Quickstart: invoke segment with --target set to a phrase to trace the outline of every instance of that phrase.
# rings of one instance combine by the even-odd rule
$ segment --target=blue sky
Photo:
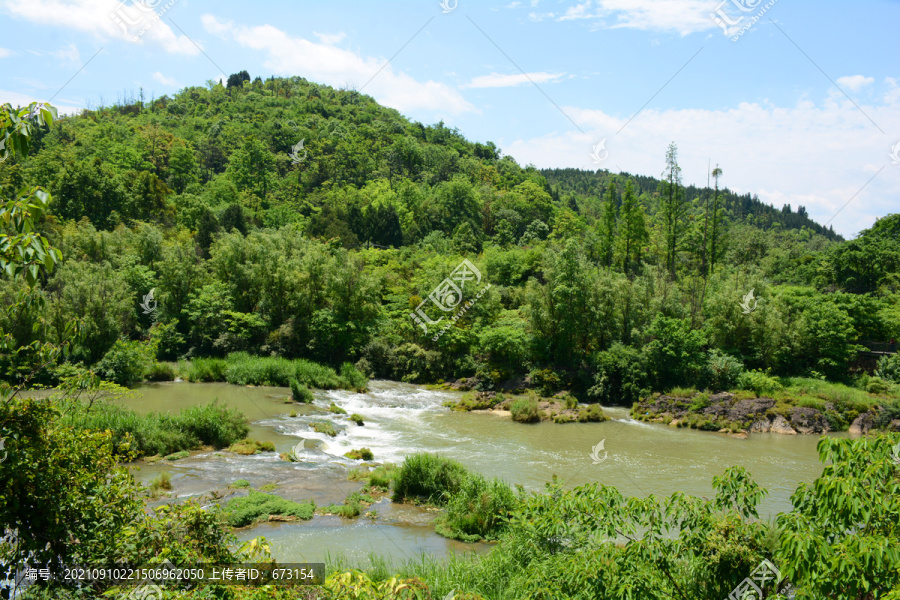
[[[466,0],[369,1],[213,2],[195,0],[51,0],[0,0],[3,35],[0,39],[0,104],[50,100],[66,112],[110,102],[143,88],[148,99],[245,69],[253,76],[296,75],[337,87],[354,87],[411,118],[430,124],[442,120],[474,141],[493,141],[523,164],[661,174],[668,142],[677,142],[685,182],[706,185],[708,160],[724,169],[723,184],[776,205],[805,206],[812,217],[850,238],[881,216],[898,211],[900,196],[900,75],[896,51],[900,1],[874,0],[852,4],[830,0],[814,3],[791,0],[506,0],[501,2]],[[602,140],[603,147],[596,163],[590,153]]]

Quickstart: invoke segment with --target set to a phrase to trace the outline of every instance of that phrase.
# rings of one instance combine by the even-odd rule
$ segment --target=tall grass
[[[394,481],[393,501],[397,502],[405,499],[422,500],[431,504],[442,505],[446,504],[450,496],[456,493],[460,488],[464,480],[468,476],[468,472],[462,464],[454,460],[426,453],[418,453],[407,457]]]
[[[139,456],[166,455],[207,445],[222,449],[244,438],[249,431],[246,417],[237,410],[227,408],[216,401],[205,405],[187,408],[174,415],[155,413],[141,415],[120,405],[106,403],[94,404],[90,410],[82,406],[63,417],[63,422],[78,429],[110,430],[117,445],[125,441],[130,436],[131,449]]]
[[[238,385],[256,385],[289,387],[293,379],[303,386],[322,389],[343,389],[366,390],[368,379],[350,363],[343,363],[340,375],[332,368],[304,359],[289,359],[282,357],[269,357],[255,356],[243,352],[229,354],[226,359],[208,358],[196,358],[181,367],[181,372],[191,381],[223,381]]]
[[[190,381],[199,382],[216,382],[225,381],[225,373],[227,366],[225,359],[215,358],[196,358],[188,362],[179,365],[179,370],[183,377]]]
[[[498,539],[505,530],[507,519],[518,504],[518,499],[508,484],[496,478],[489,480],[479,474],[473,473],[465,478],[458,492],[450,497],[445,513],[436,522],[436,531],[443,536],[468,542]]]

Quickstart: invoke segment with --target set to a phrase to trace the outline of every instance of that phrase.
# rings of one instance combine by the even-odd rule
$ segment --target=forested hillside
[[[675,142],[658,157],[662,178],[522,167],[491,143],[470,142],[456,129],[412,122],[364,95],[293,78],[251,79],[244,71],[221,83],[188,88],[171,98],[126,101],[57,120],[34,134],[30,156],[0,162],[0,182],[9,189],[38,184],[52,194],[51,212],[39,227],[63,256],[61,266],[41,279],[48,303],[47,318],[30,320],[6,313],[0,326],[20,349],[37,340],[63,341],[70,318],[82,318],[80,336],[65,361],[96,367],[103,377],[126,383],[147,376],[152,365],[134,372],[122,366],[238,352],[309,359],[334,365],[349,361],[372,376],[426,383],[475,376],[480,387],[535,385],[548,394],[568,388],[582,400],[629,403],[645,392],[683,384],[727,388],[745,368],[848,380],[860,340],[886,341],[900,334],[898,216],[891,216],[849,243],[809,219],[804,210],[776,209],[726,189],[728,164],[714,170],[710,190],[683,186]],[[432,294],[465,258],[479,271],[479,288],[466,287],[442,308]],[[5,353],[6,378],[16,379],[28,356]],[[0,290],[7,305],[25,282],[4,277]],[[55,367],[47,365],[40,378],[53,384]]]

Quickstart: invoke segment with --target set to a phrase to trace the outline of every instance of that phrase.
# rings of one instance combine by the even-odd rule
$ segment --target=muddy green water
[[[341,456],[351,448],[370,447],[377,462],[401,462],[407,454],[420,451],[436,452],[455,459],[478,472],[538,491],[556,474],[568,488],[594,481],[617,487],[626,496],[667,495],[677,491],[708,497],[712,495],[711,479],[732,465],[743,465],[769,493],[760,513],[765,518],[791,509],[790,497],[799,482],[810,482],[822,472],[816,453],[817,436],[755,434],[743,440],[717,434],[633,421],[625,408],[605,409],[612,421],[594,424],[519,424],[494,413],[455,413],[441,405],[458,394],[393,382],[375,381],[366,395],[342,391],[315,391],[315,406],[306,407],[284,403],[289,389],[175,382],[141,386],[127,404],[139,412],[172,412],[216,399],[240,410],[252,421],[250,437],[274,442],[277,452],[245,457],[223,452],[205,452],[173,463],[141,465],[134,475],[146,483],[162,470],[171,472],[175,497],[189,497],[224,489],[236,479],[247,479],[253,487],[275,483],[277,494],[293,499],[313,498],[319,505],[339,502],[359,485],[345,480],[347,469],[357,463]],[[356,563],[365,562],[370,553],[398,561],[426,553],[437,557],[456,551],[485,551],[489,546],[456,543],[433,534],[433,514],[416,508],[392,506],[386,499],[372,507],[379,516],[352,520],[323,516],[304,523],[266,523],[239,533],[241,540],[263,534],[272,544],[276,559],[292,561],[318,561],[341,554]],[[364,415],[366,425],[361,427],[325,410],[332,400],[348,412]],[[334,438],[309,430],[309,422],[331,419],[340,433]],[[288,464],[277,457],[300,444],[304,462]],[[607,458],[597,465],[590,455],[593,446],[603,439]]]

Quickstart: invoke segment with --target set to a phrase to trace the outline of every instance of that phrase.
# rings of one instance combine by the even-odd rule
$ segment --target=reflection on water
[[[173,492],[182,497],[224,488],[236,479],[247,479],[254,487],[275,482],[277,493],[292,499],[312,498],[319,504],[338,503],[359,485],[346,480],[346,468],[358,463],[341,456],[350,449],[371,448],[377,462],[401,462],[408,453],[423,451],[446,455],[489,477],[495,476],[537,491],[556,474],[567,488],[592,482],[615,486],[625,495],[668,495],[676,491],[711,498],[711,479],[733,465],[744,466],[758,483],[770,491],[759,513],[764,518],[791,509],[790,498],[798,482],[810,482],[822,471],[816,455],[816,436],[755,434],[743,440],[712,433],[639,422],[629,418],[627,409],[606,409],[613,420],[602,423],[540,424],[522,425],[492,413],[457,413],[441,405],[459,394],[388,381],[375,381],[368,393],[317,390],[313,407],[284,403],[291,393],[285,388],[245,387],[217,384],[166,383],[144,385],[128,404],[138,412],[173,411],[217,399],[242,411],[252,422],[251,438],[274,442],[277,452],[247,457],[218,452],[204,453],[173,463],[142,466],[135,476],[147,482],[161,469],[173,473]],[[308,523],[264,524],[240,535],[245,538],[260,534],[272,539],[277,558],[295,560],[322,560],[326,552],[362,558],[371,552],[398,558],[423,552],[439,555],[474,547],[436,537],[430,524],[431,514],[400,513],[386,501],[376,505],[380,519],[343,520],[338,517],[317,517]],[[311,431],[310,421],[332,420],[339,434],[334,438]],[[305,439],[301,464],[279,461],[277,454],[288,451]],[[327,413],[330,402],[365,418],[365,426],[358,426],[344,416]],[[604,439],[608,459],[593,465],[591,448]]]

